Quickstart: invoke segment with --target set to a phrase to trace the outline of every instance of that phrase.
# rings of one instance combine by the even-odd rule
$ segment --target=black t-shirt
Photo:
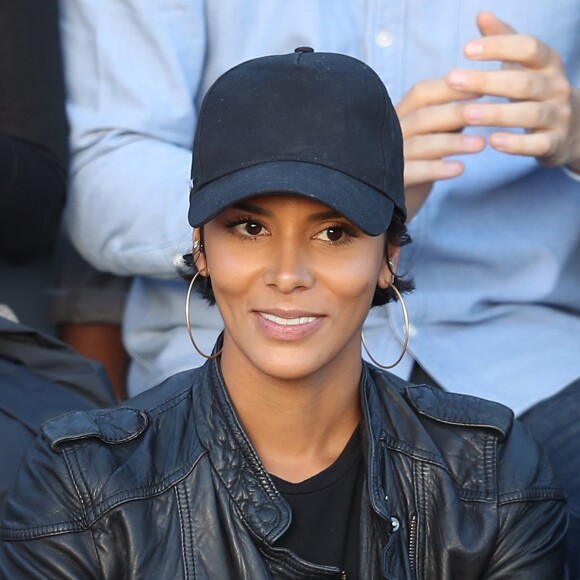
[[[318,564],[337,567],[346,573],[348,579],[358,578],[359,549],[360,506],[364,474],[363,459],[361,447],[360,429],[357,428],[342,453],[332,465],[318,474],[302,482],[294,484],[273,476],[274,483],[291,506],[293,516],[291,525],[285,534],[277,541],[277,546],[288,548],[305,560]]]

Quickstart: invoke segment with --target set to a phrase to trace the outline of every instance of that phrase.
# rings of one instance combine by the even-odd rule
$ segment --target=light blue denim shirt
[[[292,0],[60,0],[72,127],[72,175],[68,225],[78,249],[97,267],[124,275],[136,275],[125,317],[125,341],[133,359],[129,388],[132,395],[176,372],[202,362],[188,341],[184,320],[185,283],[177,279],[173,258],[191,250],[191,230],[187,222],[188,188],[192,141],[198,106],[207,88],[222,72],[244,60],[266,54],[290,52],[301,45],[349,54],[368,62],[382,77],[395,103],[417,81],[446,75],[455,66],[474,66],[463,58],[462,45],[479,35],[474,18],[482,6],[480,0]],[[404,251],[400,267],[414,274],[418,290],[406,299],[412,322],[409,354],[395,372],[407,376],[414,358],[448,389],[499,400],[519,412],[553,394],[580,375],[580,182],[561,169],[544,169],[534,159],[509,156],[487,148],[483,153],[463,158],[467,169],[459,179],[441,181],[410,226],[415,242]],[[580,9],[577,0],[502,1],[489,0],[485,7],[521,31],[539,36],[561,53],[573,84],[580,81]],[[365,333],[372,354],[387,363],[399,356],[402,328],[397,304],[370,312]],[[191,310],[197,341],[208,352],[222,326],[218,313],[196,298]],[[497,68],[499,63],[481,63],[480,67]]]

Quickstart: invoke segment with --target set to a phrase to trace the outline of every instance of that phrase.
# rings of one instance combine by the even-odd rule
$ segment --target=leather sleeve
[[[495,549],[483,578],[487,580],[557,580],[565,577],[565,538],[567,527],[567,508],[564,494],[555,480],[551,466],[546,456],[519,421],[515,421],[510,434],[505,443],[498,449],[498,522],[499,530]]]
[[[61,580],[87,580],[103,578],[92,546],[93,540],[89,531],[49,536],[33,540],[3,541],[0,548],[0,578],[25,578],[29,580],[45,580],[49,578],[57,578]]]
[[[38,579],[54,578],[76,580],[102,577],[92,532],[87,528],[83,504],[73,477],[74,466],[66,454],[54,452],[43,438],[37,438],[18,473],[15,484],[7,497],[0,526],[0,578],[17,578]]]
[[[567,525],[567,516],[564,502],[556,500],[542,501],[518,501],[501,505],[499,511],[501,531],[495,551],[483,578],[487,580],[542,580],[551,579],[556,580],[565,578],[564,572],[565,560],[565,533]]]

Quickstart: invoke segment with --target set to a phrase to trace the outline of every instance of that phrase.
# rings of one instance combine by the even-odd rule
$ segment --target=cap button
[[[302,47],[300,47],[296,48],[294,52],[297,53],[310,53],[314,52],[314,49],[312,47],[304,46]]]

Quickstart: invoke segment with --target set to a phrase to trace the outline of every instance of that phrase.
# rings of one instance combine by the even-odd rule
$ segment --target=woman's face
[[[203,234],[205,250],[196,263],[202,275],[210,275],[217,304],[225,323],[223,363],[235,361],[237,369],[288,380],[302,379],[331,368],[339,360],[360,361],[360,331],[377,285],[384,289],[392,279],[384,254],[385,236],[372,237],[365,234],[346,219],[319,202],[292,195],[273,195],[252,198],[224,211],[204,226]]]

